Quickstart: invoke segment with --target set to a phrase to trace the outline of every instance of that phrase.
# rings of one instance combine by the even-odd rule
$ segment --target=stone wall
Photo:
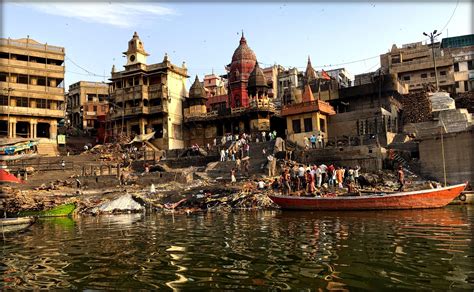
[[[446,134],[443,136],[444,142],[447,182],[452,184],[467,181],[474,182],[474,126],[468,130],[461,132]],[[440,135],[434,135],[420,141],[419,148],[421,169],[423,175],[433,177],[440,181],[444,180],[441,140]]]
[[[301,161],[307,164],[309,163],[314,164],[324,164],[328,165],[332,164],[340,166],[349,166],[354,167],[360,165],[363,171],[376,171],[382,169],[383,161],[386,156],[386,149],[381,147],[363,146],[352,146],[350,147],[343,147],[331,149],[312,149],[305,151],[295,151],[295,158],[297,161]]]

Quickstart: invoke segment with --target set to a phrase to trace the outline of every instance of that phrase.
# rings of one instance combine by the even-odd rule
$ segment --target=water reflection
[[[472,227],[474,220],[474,209],[450,207],[445,209],[375,212],[242,212],[201,214],[189,216],[169,214],[131,215],[80,218],[73,222],[65,221],[43,220],[36,224],[27,232],[5,238],[2,244],[1,277],[0,288],[79,289],[133,289],[137,288],[169,290],[196,289],[257,289],[296,290],[304,288],[334,290],[368,289],[372,290],[395,289],[472,289],[474,282]]]

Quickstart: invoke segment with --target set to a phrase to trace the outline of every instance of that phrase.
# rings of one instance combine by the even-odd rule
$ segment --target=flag
[[[325,72],[322,68],[321,77],[321,78],[326,80],[330,80],[332,78],[326,73],[328,72]]]

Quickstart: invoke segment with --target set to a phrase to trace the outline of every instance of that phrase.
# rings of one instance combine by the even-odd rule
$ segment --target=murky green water
[[[451,206],[443,209],[407,211],[323,213],[319,212],[243,212],[190,215],[128,215],[88,218],[41,220],[24,233],[4,235],[1,245],[0,289],[8,288],[103,289],[115,288],[132,290],[136,288],[170,290],[223,290],[247,289],[268,290],[367,289],[381,291],[414,289],[457,290],[474,289],[474,208]]]

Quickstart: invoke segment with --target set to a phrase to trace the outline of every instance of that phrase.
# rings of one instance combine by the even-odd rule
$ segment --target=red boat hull
[[[467,183],[464,183],[443,188],[409,192],[405,192],[381,195],[371,195],[344,197],[301,197],[289,196],[269,195],[270,199],[283,209],[302,210],[378,210],[401,209],[411,209],[434,208],[442,207],[447,205],[465,189]]]
[[[0,169],[0,183],[23,183],[23,181],[12,174],[2,169]]]

